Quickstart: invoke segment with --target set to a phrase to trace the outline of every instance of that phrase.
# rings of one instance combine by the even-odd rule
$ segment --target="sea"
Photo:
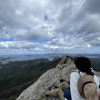
[[[32,60],[46,58],[50,60],[51,62],[54,58],[58,59],[56,58],[60,58],[65,55],[67,56],[74,57],[72,58],[79,56],[84,56],[90,58],[100,58],[100,54],[73,54],[59,53],[50,53],[48,54],[12,54],[0,55],[0,63],[5,64],[10,62],[19,61],[23,61]]]

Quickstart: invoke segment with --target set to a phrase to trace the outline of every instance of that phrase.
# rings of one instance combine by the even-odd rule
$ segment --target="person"
[[[97,89],[99,86],[99,78],[95,75],[94,74],[92,70],[91,64],[89,59],[85,57],[77,57],[74,62],[75,62],[76,68],[79,70],[76,72],[71,73],[70,78],[70,86],[71,96],[72,100],[97,100],[99,99],[99,95],[100,95],[97,91]]]
[[[45,95],[48,96],[59,96],[60,100],[65,100],[64,94],[65,90],[67,93],[67,95],[69,91],[68,92],[69,89],[69,83],[70,85],[69,81],[67,81],[64,79],[60,79],[60,83],[58,87],[55,87],[54,85],[54,89],[51,89],[51,87],[47,88],[46,92],[45,90]],[[70,94],[68,95],[66,96],[68,100],[71,100]],[[67,88],[68,90],[66,90]]]

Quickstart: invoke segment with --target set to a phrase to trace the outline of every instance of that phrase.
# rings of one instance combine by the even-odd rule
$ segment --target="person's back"
[[[72,100],[87,100],[81,96],[78,90],[77,84],[78,80],[80,77],[79,73],[77,72],[79,71],[71,73],[70,78],[70,87]],[[99,86],[99,82],[98,77],[94,75],[94,79],[97,85],[98,86]],[[80,72],[81,76],[86,75],[86,73]]]
[[[85,57],[77,57],[79,58],[75,59],[75,62],[77,69],[78,67],[79,73],[77,72],[73,72],[70,76],[70,82],[71,94],[72,100],[98,100],[97,88],[96,88],[99,83],[99,82],[96,76],[94,76],[94,75],[91,68],[91,64],[89,59]],[[96,85],[95,83],[96,81]],[[92,88],[93,87],[95,88]]]
[[[73,72],[72,74],[71,72],[70,79],[70,87],[72,100],[86,100],[82,98],[78,91],[77,84],[78,80],[80,76],[79,76],[78,72]]]

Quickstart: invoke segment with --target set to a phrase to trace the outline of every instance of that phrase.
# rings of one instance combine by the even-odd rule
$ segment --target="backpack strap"
[[[83,82],[82,89],[83,92],[84,88],[84,87],[86,84],[93,83],[92,81],[88,81],[84,83]]]
[[[81,76],[80,71],[78,71],[80,78]]]

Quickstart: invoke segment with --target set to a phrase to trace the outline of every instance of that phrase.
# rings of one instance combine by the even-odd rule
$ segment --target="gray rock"
[[[45,98],[44,95],[44,91],[45,91],[47,87],[55,85],[59,85],[59,80],[62,78],[66,78],[64,79],[69,80],[69,77],[71,72],[76,70],[74,62],[72,58],[65,56],[62,57],[62,58],[57,65],[57,66],[54,67],[56,68],[51,69],[46,72],[41,76],[40,77],[39,79],[25,90],[21,93],[21,95],[15,100],[59,100],[59,98],[57,97],[51,97]]]
[[[66,63],[67,57],[68,56],[63,56],[61,60],[60,59],[59,64],[63,64]]]

